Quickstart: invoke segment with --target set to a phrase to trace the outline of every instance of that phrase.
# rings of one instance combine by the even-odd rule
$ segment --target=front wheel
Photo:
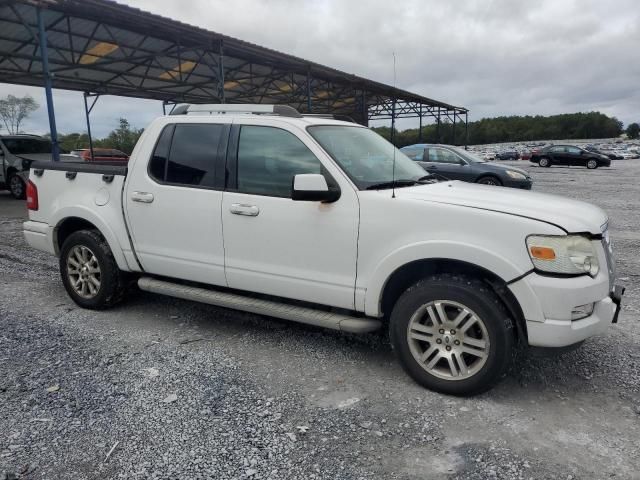
[[[598,166],[598,164],[596,160],[595,160],[592,159],[587,162],[587,168],[590,169],[596,169]]]
[[[541,158],[539,162],[539,166],[542,167],[550,167],[551,165],[551,161],[547,158]]]
[[[496,186],[502,186],[502,182],[496,177],[492,176],[486,176],[481,178],[476,182],[479,184],[489,185]]]
[[[26,191],[25,184],[21,177],[17,173],[13,173],[9,175],[8,181],[9,191],[14,198],[20,200],[26,198]]]
[[[486,283],[471,277],[441,274],[430,277],[419,282],[404,292],[395,305],[391,316],[390,331],[391,342],[405,371],[419,384],[434,391],[461,396],[475,395],[490,389],[502,378],[510,364],[514,346],[513,324],[503,304]]]
[[[62,280],[66,290],[75,303],[82,307],[92,309],[102,309],[110,307],[122,299],[125,289],[124,275],[119,269],[108,244],[102,236],[95,230],[81,230],[71,234],[64,242],[60,254],[59,264]]]

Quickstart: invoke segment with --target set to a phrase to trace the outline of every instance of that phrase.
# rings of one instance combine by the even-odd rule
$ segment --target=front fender
[[[475,265],[491,272],[507,282],[521,275],[527,271],[527,265],[519,265],[493,251],[478,246],[460,242],[444,241],[424,241],[407,245],[390,253],[377,265],[365,291],[364,304],[364,310],[366,315],[378,317],[381,313],[381,302],[383,291],[388,280],[395,271],[403,266],[415,261],[426,260],[441,260],[445,259],[459,261]]]
[[[54,227],[53,238],[56,254],[60,254],[57,247],[57,230],[64,220],[73,217],[82,219],[94,225],[104,237],[108,244],[119,268],[125,271],[130,271],[131,269],[127,262],[123,252],[123,249],[115,233],[111,227],[107,221],[99,216],[92,210],[82,205],[75,205],[62,208],[56,211],[49,221],[50,226]],[[115,220],[115,224],[122,223],[124,219],[110,219]],[[109,210],[109,213],[114,213]]]

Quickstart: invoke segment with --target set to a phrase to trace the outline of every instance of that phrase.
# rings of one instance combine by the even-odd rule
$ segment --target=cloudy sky
[[[550,114],[597,110],[617,117],[626,124],[640,119],[640,2],[636,0],[540,0],[535,2],[512,0],[470,0],[451,2],[436,0],[211,0],[122,0],[133,6],[386,83],[393,82],[392,53],[397,53],[397,87],[471,109],[470,120],[509,114]],[[118,117],[125,116],[136,126],[143,127],[162,111],[160,102],[105,97],[100,99],[91,117],[95,136],[104,136],[116,126]],[[56,90],[54,98],[59,131],[66,133],[85,130],[81,93]],[[43,89],[0,84],[0,95],[31,93],[42,105],[25,126],[25,131],[48,132]],[[402,128],[414,126],[411,120],[398,125]]]

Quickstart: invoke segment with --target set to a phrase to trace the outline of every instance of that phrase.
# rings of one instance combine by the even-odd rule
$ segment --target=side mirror
[[[299,174],[294,176],[292,188],[292,200],[299,201],[318,201],[327,203],[336,201],[340,196],[340,190],[330,190],[324,176],[320,174]]]

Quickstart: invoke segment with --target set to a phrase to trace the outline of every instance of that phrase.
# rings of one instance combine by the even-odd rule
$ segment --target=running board
[[[297,306],[279,302],[250,297],[237,294],[206,289],[178,284],[147,277],[143,277],[138,280],[138,285],[141,290],[214,305],[288,320],[353,333],[365,333],[377,330],[381,327],[381,321],[374,318],[358,317]]]

